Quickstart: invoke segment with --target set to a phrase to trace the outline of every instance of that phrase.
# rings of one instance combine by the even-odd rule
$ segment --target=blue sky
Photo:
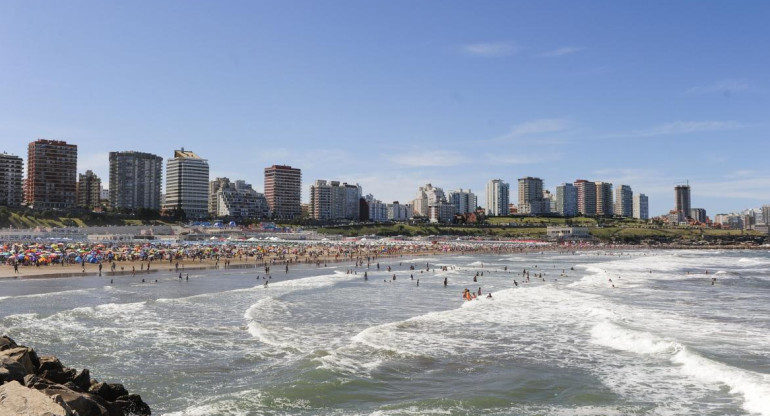
[[[673,185],[690,180],[693,206],[706,208],[711,215],[770,203],[770,46],[770,3],[759,1],[727,2],[423,1],[222,1],[161,1],[103,2],[1,1],[0,10],[0,150],[26,157],[27,143],[41,137],[79,144],[79,171],[94,170],[107,184],[109,150],[141,150],[171,158],[175,148],[185,147],[209,160],[212,175],[246,180],[262,191],[264,166],[285,163],[302,169],[304,193],[315,178],[359,182],[365,191],[384,201],[413,199],[417,187],[427,182],[445,189],[472,188],[483,205],[485,182],[498,177],[511,183],[513,202],[518,177],[540,176],[548,189],[579,178],[626,184],[650,197],[651,215],[663,214],[674,206]]]

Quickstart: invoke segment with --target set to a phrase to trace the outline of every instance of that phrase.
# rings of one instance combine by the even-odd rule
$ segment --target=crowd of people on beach
[[[47,266],[79,266],[85,271],[87,265],[110,264],[110,272],[115,272],[117,267],[150,267],[151,263],[167,262],[169,267],[179,268],[197,263],[218,269],[221,262],[225,269],[235,264],[284,264],[301,263],[321,265],[329,262],[354,261],[360,266],[366,258],[431,255],[453,253],[477,253],[496,254],[525,251],[535,248],[543,249],[550,247],[528,244],[420,241],[378,241],[362,242],[358,241],[326,242],[311,241],[307,242],[290,242],[267,244],[229,243],[189,243],[169,244],[149,242],[139,244],[79,243],[65,242],[53,243],[0,243],[0,263],[13,267],[15,272],[27,267],[41,268]]]

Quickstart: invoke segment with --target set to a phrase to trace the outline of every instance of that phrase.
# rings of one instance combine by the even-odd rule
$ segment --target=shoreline
[[[577,246],[573,247],[563,246],[513,247],[503,250],[497,249],[491,245],[487,247],[483,245],[472,250],[420,250],[389,253],[360,253],[356,256],[335,254],[330,253],[308,257],[304,261],[279,255],[269,255],[259,259],[251,256],[235,258],[206,259],[202,261],[186,258],[177,260],[178,266],[161,264],[168,260],[142,261],[116,261],[116,271],[111,271],[107,263],[103,263],[103,271],[98,271],[98,263],[86,263],[84,268],[78,264],[61,265],[23,266],[19,267],[19,273],[14,273],[13,266],[6,264],[0,265],[0,280],[20,278],[25,279],[91,277],[95,276],[110,277],[131,277],[143,275],[153,275],[159,273],[187,273],[200,270],[254,269],[263,270],[267,267],[279,266],[276,271],[286,266],[303,268],[332,263],[354,263],[365,262],[368,257],[371,262],[383,259],[403,257],[417,258],[431,256],[444,256],[486,254],[518,254],[542,252],[610,251],[642,250],[770,250],[770,247],[752,246],[728,246],[710,247],[682,245],[660,246],[625,245],[595,246]],[[145,269],[146,264],[153,265]]]

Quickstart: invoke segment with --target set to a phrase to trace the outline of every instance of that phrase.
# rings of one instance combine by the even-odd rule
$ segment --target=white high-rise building
[[[368,194],[365,198],[368,206],[369,212],[369,220],[375,222],[383,222],[388,220],[388,209],[387,205],[381,201],[374,198],[372,194]]]
[[[763,205],[761,208],[761,213],[762,221],[765,225],[769,225],[770,227],[770,205]]]
[[[395,201],[391,204],[387,204],[387,219],[391,221],[403,221],[407,220],[411,217],[412,213],[412,206],[409,204],[401,204],[397,201]]]
[[[166,197],[164,203],[164,209],[168,211],[175,210],[182,210],[188,218],[193,219],[206,218],[208,214],[209,184],[209,167],[206,159],[201,158],[191,151],[187,151],[183,148],[174,152],[174,158],[167,160],[166,174]]]
[[[500,179],[494,179],[489,181],[486,188],[486,214],[489,216],[505,216],[509,215],[509,184]]]
[[[570,183],[563,183],[556,187],[556,212],[565,217],[573,217],[578,215],[578,195],[576,187]]]
[[[215,217],[228,217],[238,219],[253,219],[266,217],[269,211],[266,199],[264,195],[255,191],[251,185],[242,180],[237,180],[232,182],[227,178],[219,178],[210,182],[209,187],[210,196],[209,201],[209,214]]]
[[[477,196],[469,189],[464,191],[462,188],[456,191],[450,191],[449,194],[448,201],[454,205],[456,214],[465,214],[475,212],[477,205]]]
[[[455,209],[454,205],[450,203],[444,199],[429,205],[429,219],[431,223],[446,223],[450,222],[453,218],[455,213],[454,211]]]
[[[442,188],[433,187],[430,183],[422,187],[419,187],[417,194],[412,203],[414,214],[426,217],[430,217],[430,211],[429,209],[430,205],[434,205],[440,201],[446,201],[445,195]]]
[[[633,215],[633,193],[631,187],[627,185],[619,185],[615,191],[615,215],[622,217],[631,218]]]
[[[644,194],[638,193],[633,195],[633,217],[637,219],[647,220],[649,218],[648,197]]]
[[[310,189],[310,214],[311,218],[319,220],[349,219],[356,220],[359,218],[359,201],[361,193],[361,188],[357,185],[350,185],[336,181],[316,180]]]

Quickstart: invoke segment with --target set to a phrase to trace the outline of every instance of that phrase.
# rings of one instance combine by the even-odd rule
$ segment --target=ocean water
[[[124,383],[131,392],[139,393],[158,415],[670,415],[770,415],[770,254],[766,251],[635,251],[620,253],[598,252],[379,259],[381,268],[357,268],[357,274],[346,274],[352,264],[300,267],[274,273],[266,289],[260,269],[194,271],[187,282],[170,273],[133,277],[107,278],[89,277],[58,279],[0,280],[0,331],[44,354],[56,354],[67,366],[89,368],[96,379]],[[462,289],[479,290],[484,293],[478,300],[466,302],[461,299]],[[530,272],[529,283],[522,275],[524,268]]]

